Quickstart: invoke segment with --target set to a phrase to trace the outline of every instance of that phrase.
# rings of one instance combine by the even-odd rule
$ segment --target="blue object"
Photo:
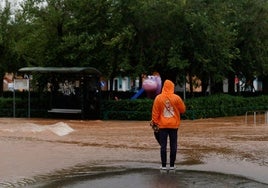
[[[144,91],[144,89],[142,88],[130,99],[137,99]]]

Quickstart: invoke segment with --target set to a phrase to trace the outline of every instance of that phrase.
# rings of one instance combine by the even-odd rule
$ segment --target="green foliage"
[[[250,97],[235,96],[220,94],[222,95],[213,95],[205,97],[194,98],[186,100],[186,105],[187,109],[186,113],[182,115],[182,119],[191,119],[210,118],[232,116],[244,115],[248,111],[264,111],[268,110],[267,104],[268,102],[268,96]],[[139,100],[131,100],[109,101],[103,101],[102,106],[102,116],[104,120],[150,120],[153,100],[137,99]]]
[[[117,100],[119,101],[111,100],[103,101],[102,104],[101,110],[102,116],[104,120],[110,120],[114,119],[121,120],[150,120],[151,116],[152,103],[153,101],[149,99],[137,99],[135,100]]]
[[[0,117],[13,117],[14,113],[14,101],[15,103],[15,117],[28,117],[28,110],[29,104],[28,97],[28,93],[17,93],[18,96],[15,97],[15,101],[12,96],[7,98],[1,97],[0,100]],[[30,102],[31,117],[48,117],[48,115],[47,111],[49,102],[47,97],[41,98],[35,97],[31,97]]]
[[[223,78],[236,74],[240,76],[245,76],[248,80],[252,80],[253,76],[263,77],[268,75],[267,61],[268,57],[267,49],[268,39],[267,35],[268,1],[262,0],[197,0],[160,0],[156,1],[146,0],[74,0],[24,0],[20,9],[11,13],[12,7],[0,7],[0,68],[1,74],[7,71],[16,72],[21,66],[92,66],[98,69],[109,79],[122,75],[134,77],[139,76],[143,73],[150,74],[155,71],[159,72],[162,78],[175,79],[181,73],[200,78],[203,85],[208,84],[208,80],[215,85],[221,82]]]
[[[222,94],[220,95],[213,95],[205,97],[194,98],[186,100],[186,105],[187,109],[186,113],[182,115],[182,119],[191,119],[189,120],[204,118],[210,118],[232,116],[244,115],[248,111],[267,111],[268,109],[267,102],[268,104],[268,96],[250,97],[234,96]],[[101,119],[106,120],[136,120],[149,121],[151,118],[151,113],[153,100],[147,99],[125,100],[105,100],[101,101]],[[49,117],[47,111],[49,102],[47,98],[33,98],[31,102],[31,117]],[[13,117],[13,98],[0,98],[0,117]],[[16,98],[16,117],[27,117],[28,102],[27,98],[23,97],[19,98]]]
[[[222,95],[213,95],[206,97],[194,98],[186,101],[187,108],[187,112],[184,115],[185,118],[190,119],[208,118],[213,117],[219,117],[232,116],[243,115],[248,111],[252,111],[267,110],[268,108],[265,104],[267,104],[268,100],[268,96],[253,97],[249,97],[235,96],[220,94]]]

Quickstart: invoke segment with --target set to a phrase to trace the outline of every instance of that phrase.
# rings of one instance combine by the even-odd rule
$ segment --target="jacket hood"
[[[166,80],[164,83],[162,90],[162,93],[165,94],[173,94],[174,93],[174,89],[175,87],[173,82],[169,80]]]

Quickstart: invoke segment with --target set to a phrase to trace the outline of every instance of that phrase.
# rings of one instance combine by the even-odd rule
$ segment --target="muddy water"
[[[238,188],[236,187],[251,188],[264,188],[268,186],[264,184],[243,177],[212,172],[195,171],[185,170],[179,170],[172,172],[161,172],[157,169],[143,168],[131,168],[106,167],[104,168],[96,167],[97,172],[94,173],[94,169],[88,169],[87,173],[81,174],[78,176],[77,174],[72,176],[71,174],[66,178],[54,179],[56,180],[48,182],[40,180],[39,179],[39,183],[31,187],[38,187],[49,188],[53,187],[76,188],[86,188],[90,187],[99,188],[107,187],[116,188],[123,188],[127,187],[132,188],[140,187],[143,188],[168,187],[172,188],[176,187],[185,188],[193,187],[200,188],[214,187],[221,188],[231,187]]]
[[[0,174],[0,187],[19,187],[23,186],[32,187],[114,187],[135,187],[156,187],[155,183],[161,187],[167,187],[162,185],[169,185],[169,187],[268,187],[268,143],[268,125],[255,125],[245,124],[244,117],[232,117],[230,118],[223,118],[183,121],[179,131],[179,146],[176,164],[178,168],[175,174],[161,174],[158,169],[160,164],[159,147],[153,137],[152,132],[147,122],[133,121],[95,121],[32,119],[10,119],[4,118],[0,119],[0,149],[1,153]]]

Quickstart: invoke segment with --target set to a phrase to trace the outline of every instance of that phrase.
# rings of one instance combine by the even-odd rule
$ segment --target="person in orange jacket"
[[[165,80],[162,91],[159,95],[157,95],[153,103],[152,112],[152,122],[158,125],[159,129],[159,135],[160,153],[162,166],[160,168],[164,170],[168,168],[166,167],[167,163],[167,141],[169,136],[170,148],[170,168],[171,170],[175,169],[175,163],[177,151],[178,129],[180,125],[180,114],[185,113],[186,107],[183,101],[180,96],[176,95],[174,92],[175,87],[173,82],[169,80]]]

